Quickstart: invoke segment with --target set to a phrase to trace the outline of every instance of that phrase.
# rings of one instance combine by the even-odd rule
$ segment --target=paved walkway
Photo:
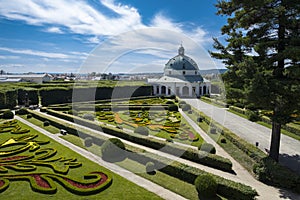
[[[118,166],[112,163],[109,163],[102,160],[102,158],[92,153],[73,144],[59,137],[60,136],[62,135],[58,134],[53,134],[17,116],[14,118],[26,124],[36,130],[40,132],[63,145],[80,154],[84,157],[106,168],[119,175],[145,189],[156,194],[164,199],[171,200],[177,199],[180,200],[185,200],[187,199],[158,185],[133,173]]]
[[[262,200],[269,199],[281,199],[284,195],[285,199],[299,199],[300,197],[297,195],[284,190],[278,189],[264,184],[258,181],[254,178],[238,163],[229,155],[222,149],[217,145],[215,145],[219,155],[223,155],[225,157],[229,158],[233,163],[233,168],[236,172],[236,175],[225,172],[196,163],[191,161],[187,160],[156,150],[137,144],[121,139],[125,143],[132,146],[142,149],[148,152],[180,162],[197,168],[205,171],[225,178],[233,181],[243,183],[252,187],[256,189],[260,196],[257,198]],[[99,131],[64,120],[44,113],[43,114],[50,118],[54,118],[63,121],[64,123],[71,124],[78,127],[88,130],[101,135],[105,137],[110,138],[115,137]],[[190,119],[185,115],[183,115],[194,128],[201,133],[202,130]],[[209,142],[214,143],[214,140],[211,141],[207,138]]]
[[[223,108],[220,108],[204,102],[198,99],[182,99],[194,107],[210,117],[211,117],[216,121],[250,143],[254,144],[259,141],[259,148],[264,151],[270,148],[271,133],[271,129],[266,127],[250,121],[232,113]],[[279,160],[282,164],[287,166],[293,170],[300,174],[300,141],[294,139],[285,135],[281,134],[280,156]]]

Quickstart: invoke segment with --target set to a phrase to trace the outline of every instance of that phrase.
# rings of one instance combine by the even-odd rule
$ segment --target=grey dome
[[[181,54],[182,55],[178,55],[168,61],[169,62],[165,65],[165,69],[182,70],[199,70],[197,65],[195,61],[189,57]]]

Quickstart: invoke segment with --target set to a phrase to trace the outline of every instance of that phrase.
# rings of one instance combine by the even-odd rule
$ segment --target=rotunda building
[[[163,77],[156,79],[148,79],[149,84],[153,85],[153,95],[174,95],[182,97],[199,97],[206,94],[210,94],[211,83],[207,80],[202,77],[199,70],[197,63],[191,58],[185,55],[185,50],[182,44],[178,50],[178,55],[172,58],[165,64],[164,73]]]

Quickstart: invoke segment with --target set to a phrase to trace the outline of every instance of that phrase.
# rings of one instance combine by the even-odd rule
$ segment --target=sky
[[[212,60],[208,54],[208,50],[212,50],[212,37],[223,38],[219,29],[226,23],[226,19],[215,14],[217,10],[214,5],[218,0],[191,0],[187,1],[173,0],[39,0],[0,0],[0,69],[12,73],[36,72],[61,73],[99,72],[105,73],[161,72],[169,59],[177,55],[177,51],[180,45],[184,46],[186,55],[192,57],[198,64],[199,69],[224,68],[220,61]]]

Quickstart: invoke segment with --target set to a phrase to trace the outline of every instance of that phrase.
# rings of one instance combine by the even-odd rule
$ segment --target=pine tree
[[[227,35],[226,44],[222,45],[216,38],[214,48],[218,50],[217,52],[210,52],[212,57],[223,60],[228,70],[224,77],[225,82],[231,89],[239,92],[230,95],[238,95],[238,98],[243,98],[245,104],[250,105],[254,105],[258,108],[272,111],[271,119],[272,121],[272,133],[270,151],[269,156],[278,162],[279,154],[281,126],[291,121],[300,114],[300,8],[300,3],[296,0],[220,0],[216,5],[218,15],[227,17],[227,24],[222,27],[222,34]]]

